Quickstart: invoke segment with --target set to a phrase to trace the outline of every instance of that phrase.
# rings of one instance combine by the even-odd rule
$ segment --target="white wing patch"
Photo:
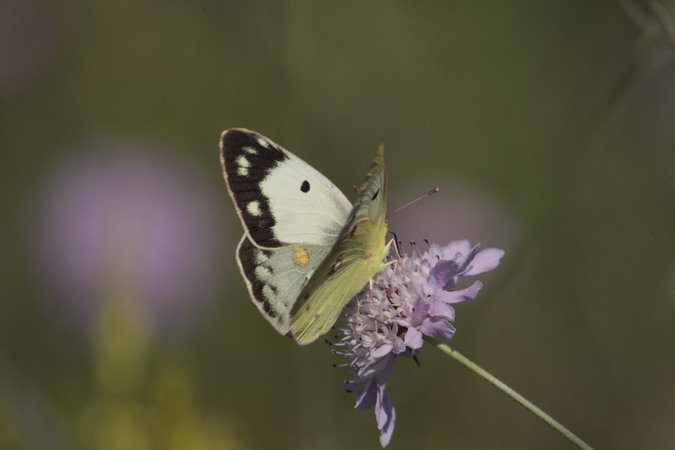
[[[256,249],[254,254],[254,263],[257,265],[261,265],[265,263],[269,258],[262,250],[258,249]]]
[[[262,281],[266,281],[270,278],[271,272],[267,267],[260,265],[262,266],[257,266],[255,269],[255,274],[258,279]]]
[[[275,298],[275,292],[271,286],[269,285],[265,285],[262,289],[262,293],[265,299],[270,299],[270,301]]]
[[[240,167],[246,168],[250,168],[251,167],[251,163],[247,160],[245,156],[242,155],[236,158],[236,164]]]
[[[231,129],[223,132],[221,139],[221,159],[229,192],[234,202],[246,233],[254,243],[264,248],[274,248],[287,245],[300,244],[333,246],[350,217],[352,205],[340,190],[323,175],[304,161],[258,133],[242,129]]]
[[[277,239],[282,242],[333,246],[347,221],[352,209],[352,205],[338,188],[320,173],[296,156],[288,153],[288,159],[281,162],[262,181],[260,185],[261,192],[268,200],[271,213],[275,221],[273,232]]]
[[[269,148],[269,143],[266,139],[261,136],[260,135],[257,139],[258,144],[265,148]]]
[[[254,200],[247,204],[247,211],[253,216],[260,216],[262,213],[260,209],[260,202]]]

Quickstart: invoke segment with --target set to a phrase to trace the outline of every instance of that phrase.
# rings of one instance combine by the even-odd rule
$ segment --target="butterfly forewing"
[[[330,246],[334,244],[348,219],[352,206],[344,194],[319,172],[304,161],[258,133],[243,129],[228,129],[221,135],[221,158],[227,186],[245,230],[253,243],[261,247],[274,248],[298,243]]]

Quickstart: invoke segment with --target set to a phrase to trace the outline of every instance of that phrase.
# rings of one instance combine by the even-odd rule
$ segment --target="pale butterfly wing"
[[[386,176],[384,148],[380,147],[366,176],[359,189],[360,193],[343,233],[331,250],[318,267],[300,294],[290,313],[292,338],[301,345],[310,343],[329,330],[335,323],[344,307],[369,281],[378,272],[384,267],[382,262],[388,252],[388,245],[385,245],[387,184]]]
[[[296,245],[271,249],[256,247],[245,234],[242,238],[237,249],[237,261],[251,297],[254,303],[261,313],[278,332],[285,335],[290,331],[290,315],[292,307],[314,270],[330,251],[332,247],[312,245]]]
[[[301,159],[260,134],[244,129],[230,129],[223,132],[221,139],[221,160],[228,189],[246,233],[254,243],[261,247],[274,248],[297,243],[332,246],[336,241],[352,210],[352,205],[340,190],[323,175]]]
[[[245,231],[237,250],[237,261],[252,300],[263,316],[282,334],[287,334],[290,328],[290,311],[312,273],[329,252],[347,222],[352,206],[343,193],[318,171],[274,142],[255,132],[243,129],[228,129],[221,136],[221,161],[227,187]]]

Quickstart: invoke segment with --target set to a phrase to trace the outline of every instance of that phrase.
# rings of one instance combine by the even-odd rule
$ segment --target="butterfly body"
[[[299,158],[258,133],[243,129],[228,129],[221,135],[221,161],[227,186],[244,229],[244,234],[237,249],[237,261],[253,302],[278,332],[288,335],[300,344],[311,343],[333,326],[343,308],[381,268],[388,249],[385,245],[386,184],[383,147],[379,149],[364,181],[359,188],[359,196],[354,206],[327,178]]]

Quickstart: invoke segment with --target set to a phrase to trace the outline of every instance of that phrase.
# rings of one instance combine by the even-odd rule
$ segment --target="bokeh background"
[[[362,178],[378,143],[387,143],[391,209],[438,185],[440,193],[393,216],[390,226],[403,241],[467,239],[507,250],[500,268],[481,278],[486,285],[476,301],[458,306],[452,345],[522,393],[598,449],[674,448],[675,416],[675,47],[667,31],[674,2],[472,2],[349,2],[176,0],[94,1],[0,0],[0,249],[0,449],[362,449],[379,447],[373,413],[353,410],[353,396],[338,389],[347,372],[323,342],[302,348],[276,334],[250,303],[232,254],[242,232],[223,184],[218,158],[217,138],[225,127],[247,127],[265,134],[308,161],[348,193]],[[399,360],[388,386],[399,416],[390,449],[568,449],[572,445],[499,392],[431,347],[420,356],[421,369],[410,360]]]

